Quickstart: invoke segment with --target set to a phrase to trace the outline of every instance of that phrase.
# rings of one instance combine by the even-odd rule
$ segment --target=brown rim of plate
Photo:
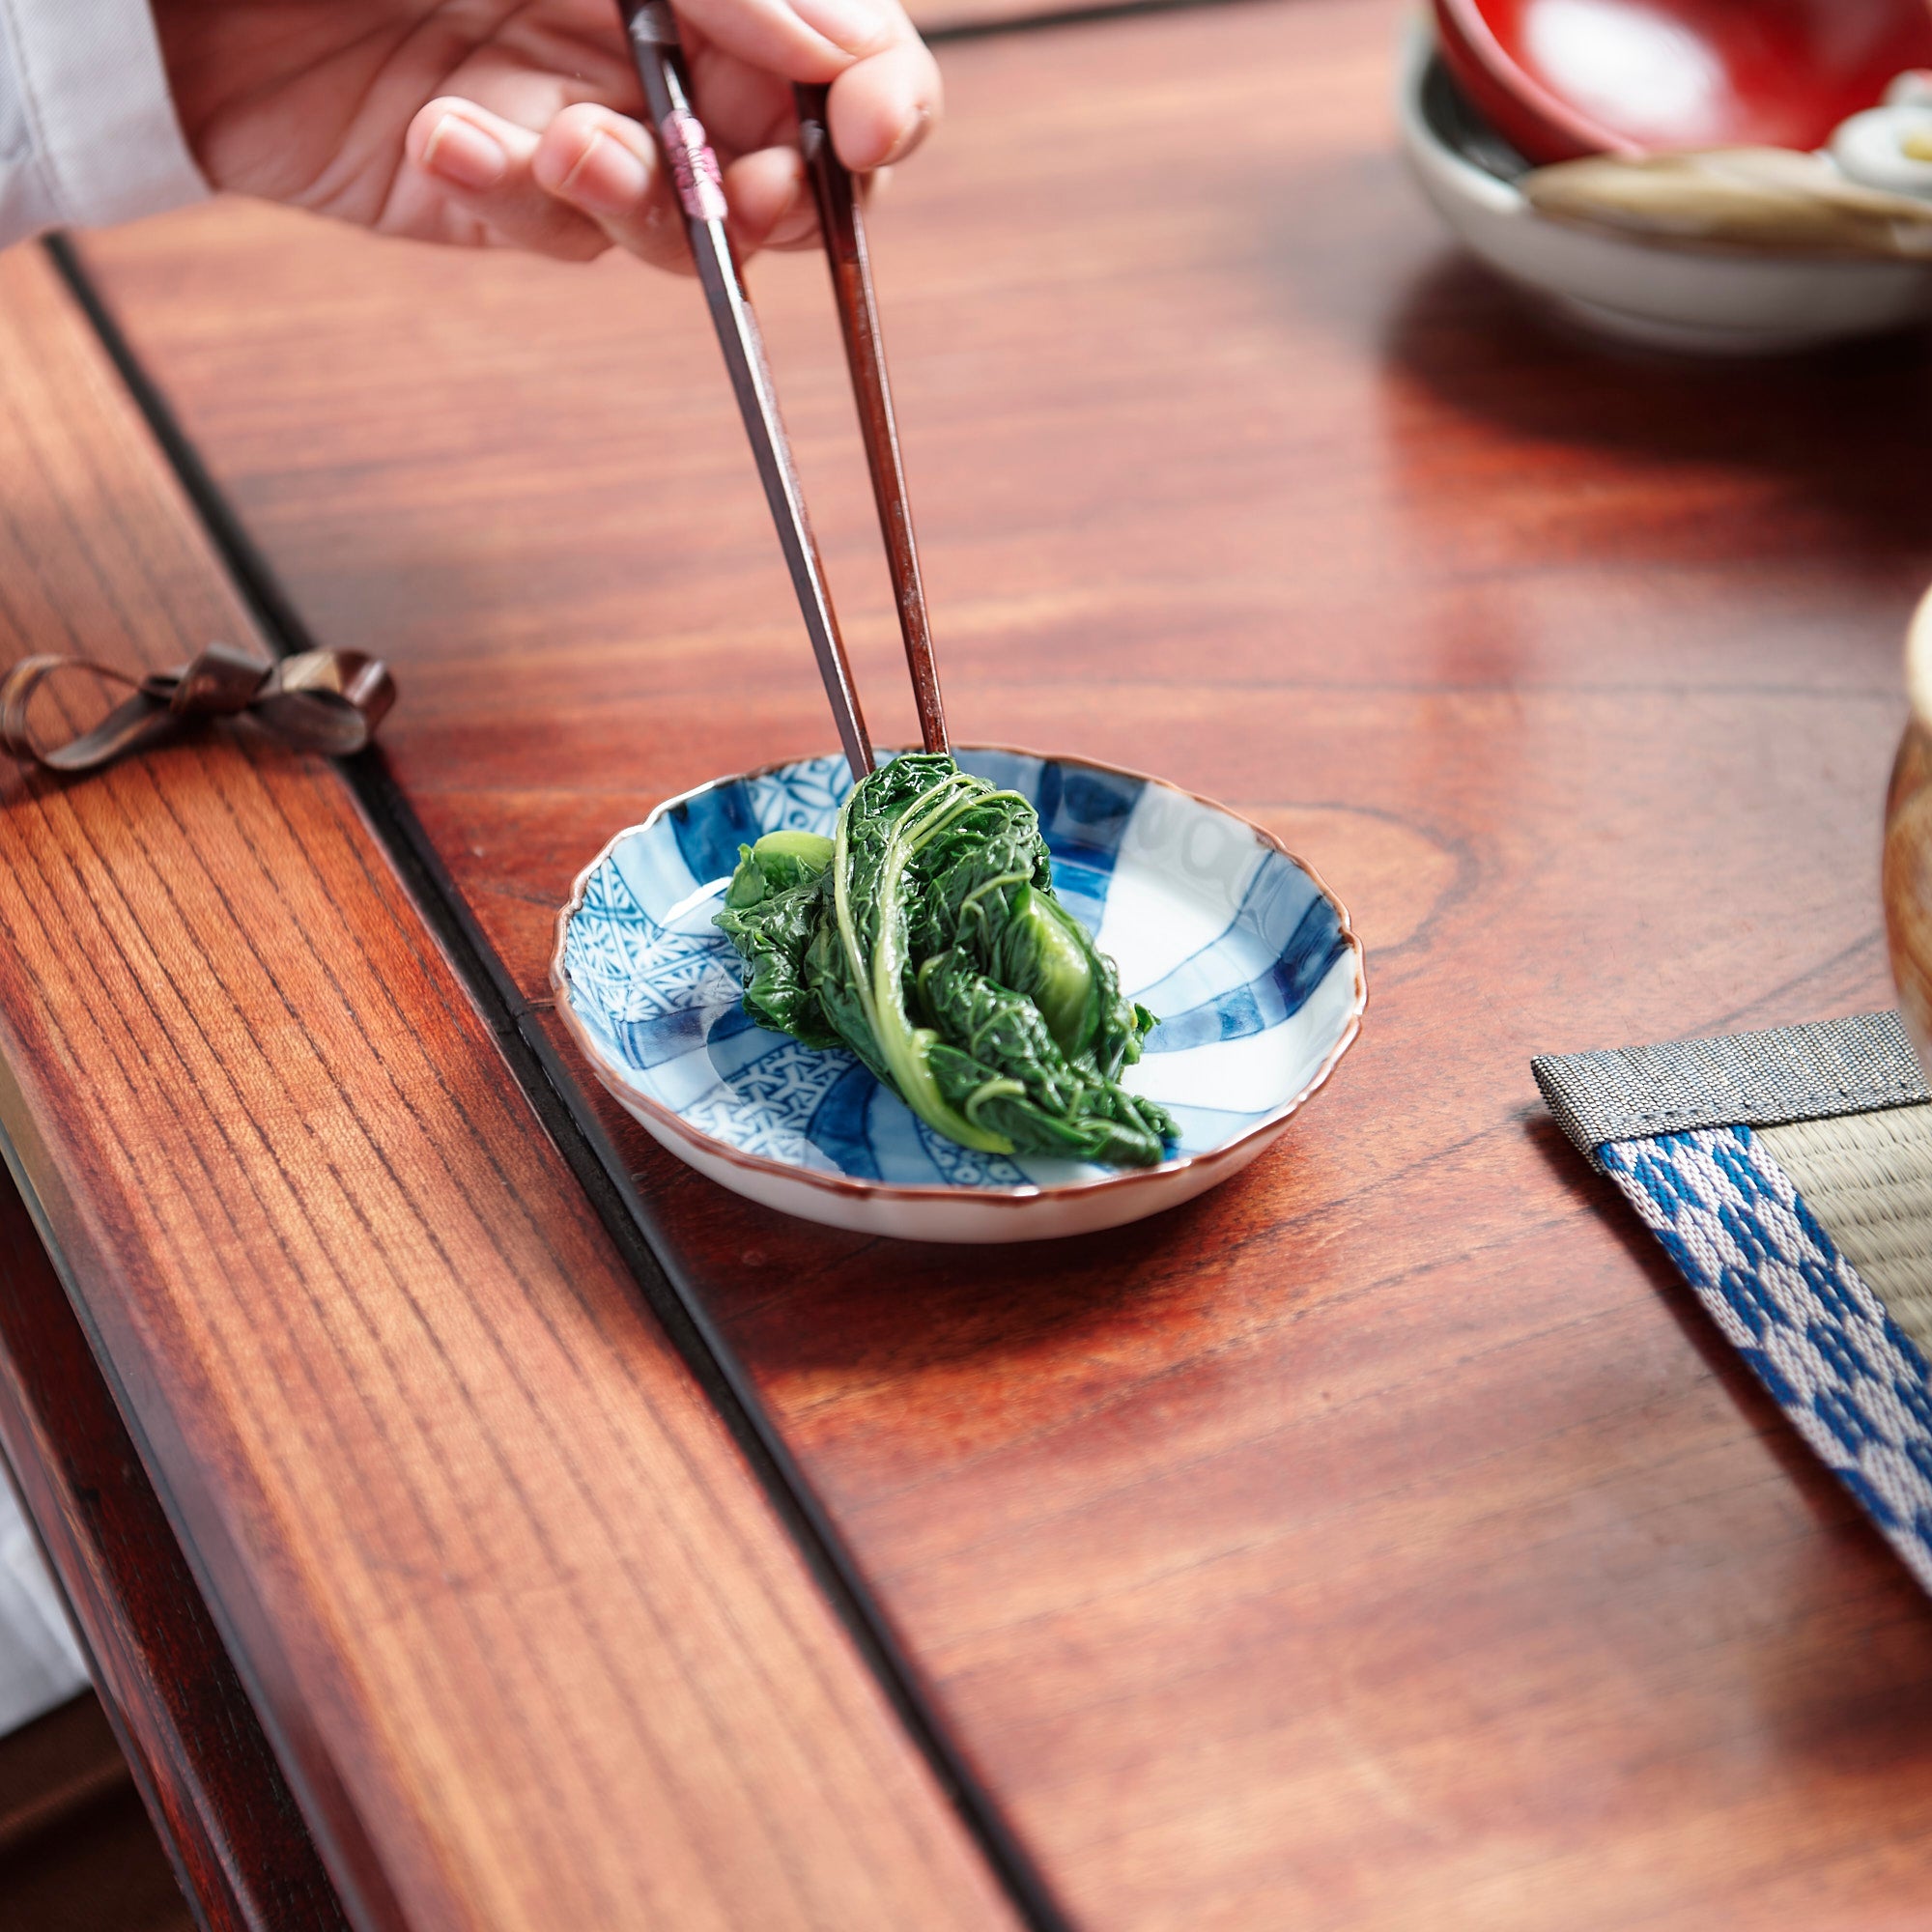
[[[1008,745],[955,746],[955,752],[990,752],[1087,769],[1157,786],[1228,816],[1305,873],[1337,915],[1340,932],[1354,962],[1354,987],[1346,1027],[1310,1080],[1292,1097],[1235,1140],[1202,1153],[1180,1156],[1151,1168],[1124,1170],[1089,1181],[1004,1188],[921,1185],[854,1179],[747,1153],[693,1127],[672,1110],[634,1087],[622,1071],[607,1062],[573,1009],[563,961],[569,922],[582,903],[586,883],[624,839],[643,832],[682,805],[709,791],[786,770],[819,753],[788,758],[707,781],[662,801],[644,819],[614,834],[576,877],[569,897],[557,916],[549,978],[560,1017],[600,1081],[626,1106],[645,1112],[676,1137],[737,1167],[860,1198],[880,1196],[908,1202],[971,1200],[1012,1209],[1043,1198],[1069,1199],[1223,1164],[1264,1136],[1272,1135],[1323,1087],[1360,1033],[1368,998],[1364,952],[1346,908],[1315,869],[1267,830],[1217,801],[1146,773],[1072,754],[1046,754]]]

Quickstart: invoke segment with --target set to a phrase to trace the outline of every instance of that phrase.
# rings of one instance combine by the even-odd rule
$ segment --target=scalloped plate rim
[[[1218,801],[1151,774],[1075,753],[1047,753],[1007,744],[956,744],[954,752],[985,752],[1086,769],[1159,787],[1234,820],[1305,874],[1337,915],[1340,936],[1353,963],[1354,981],[1346,1022],[1313,1075],[1295,1094],[1237,1137],[1217,1147],[1158,1164],[1074,1182],[1004,1187],[913,1184],[857,1179],[747,1152],[693,1126],[665,1103],[634,1087],[624,1069],[611,1060],[573,1008],[565,958],[570,921],[581,908],[587,884],[621,843],[648,831],[674,810],[706,793],[792,769],[825,753],[803,753],[709,780],[661,801],[643,819],[615,832],[577,875],[556,919],[548,978],[559,1018],[602,1085],[674,1154],[678,1151],[658,1129],[729,1166],[853,1200],[983,1206],[996,1212],[1022,1211],[1048,1204],[1078,1202],[1188,1175],[1199,1178],[1232,1162],[1229,1178],[1253,1159],[1323,1087],[1360,1035],[1368,1004],[1365,953],[1347,908],[1316,869],[1270,831]],[[1211,1178],[1189,1195],[1217,1183]]]

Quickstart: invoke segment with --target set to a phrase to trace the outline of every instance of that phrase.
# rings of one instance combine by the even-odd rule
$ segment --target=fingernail
[[[931,120],[930,111],[923,105],[917,111],[915,119],[902,130],[898,138],[877,165],[883,169],[906,158],[923,140],[929,130]]]
[[[650,175],[643,161],[627,146],[599,130],[593,134],[582,156],[557,186],[558,195],[590,212],[616,213],[629,213],[645,194]]]
[[[488,189],[502,180],[508,168],[508,155],[499,142],[470,122],[451,113],[439,120],[423,152],[423,166],[457,185],[473,190]]]
[[[888,31],[884,11],[862,0],[792,0],[795,13],[811,28],[849,54],[865,54],[876,48]]]

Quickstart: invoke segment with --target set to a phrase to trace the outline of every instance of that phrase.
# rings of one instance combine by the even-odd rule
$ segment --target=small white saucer
[[[1116,1227],[1186,1201],[1237,1172],[1274,1141],[1357,1037],[1366,997],[1362,951],[1340,902],[1270,835],[1218,806],[1150,778],[1087,761],[987,748],[961,748],[959,765],[1027,796],[1037,809],[1061,899],[1118,962],[1122,989],[1161,1017],[1124,1084],[1169,1110],[1179,1129],[1172,1156],[1157,1167],[1127,1171],[971,1151],[934,1133],[845,1050],[820,1051],[758,1027],[742,1011],[739,959],[713,923],[743,843],[779,829],[831,834],[850,781],[843,757],[819,757],[720,781],[660,806],[643,824],[619,834],[581,877],[561,917],[551,977],[559,1011],[598,1078],[666,1149],[725,1187],[794,1216],[917,1241],[990,1242],[1050,1238]]]

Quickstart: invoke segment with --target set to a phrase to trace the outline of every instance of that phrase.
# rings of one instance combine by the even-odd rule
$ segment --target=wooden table
[[[1808,1019],[1887,1003],[1875,865],[1904,617],[1932,570],[1921,481],[1932,412],[1920,340],[1765,366],[1653,362],[1557,335],[1451,250],[1403,179],[1387,116],[1394,0],[1262,0],[963,37],[944,47],[950,124],[879,205],[875,243],[955,730],[1151,768],[1283,832],[1351,903],[1371,950],[1365,1037],[1277,1153],[1160,1222],[1061,1247],[952,1251],[862,1241],[758,1211],[675,1166],[594,1090],[548,1008],[553,913],[602,840],[669,792],[831,737],[696,296],[615,261],[582,271],[404,249],[264,210],[220,205],[84,242],[78,268],[178,430],[210,541],[40,257],[0,268],[0,437],[32,443],[0,498],[0,641],[75,635],[160,663],[214,631],[380,651],[404,689],[379,759],[339,771],[213,739],[68,790],[14,783],[0,818],[4,1123],[81,1329],[21,1230],[7,1432],[161,1808],[221,1923],[434,1927],[1066,1925],[1118,1928],[1907,1926],[1922,1918],[1932,1782],[1932,1617],[1895,1561],[1711,1332],[1674,1274],[1541,1115],[1530,1054]],[[912,729],[820,264],[764,262],[753,279],[875,729]],[[88,1494],[176,1537],[209,1618],[172,1618]],[[126,1421],[156,1493],[65,1465]],[[240,1726],[242,1770],[211,1776],[213,1724]]]

